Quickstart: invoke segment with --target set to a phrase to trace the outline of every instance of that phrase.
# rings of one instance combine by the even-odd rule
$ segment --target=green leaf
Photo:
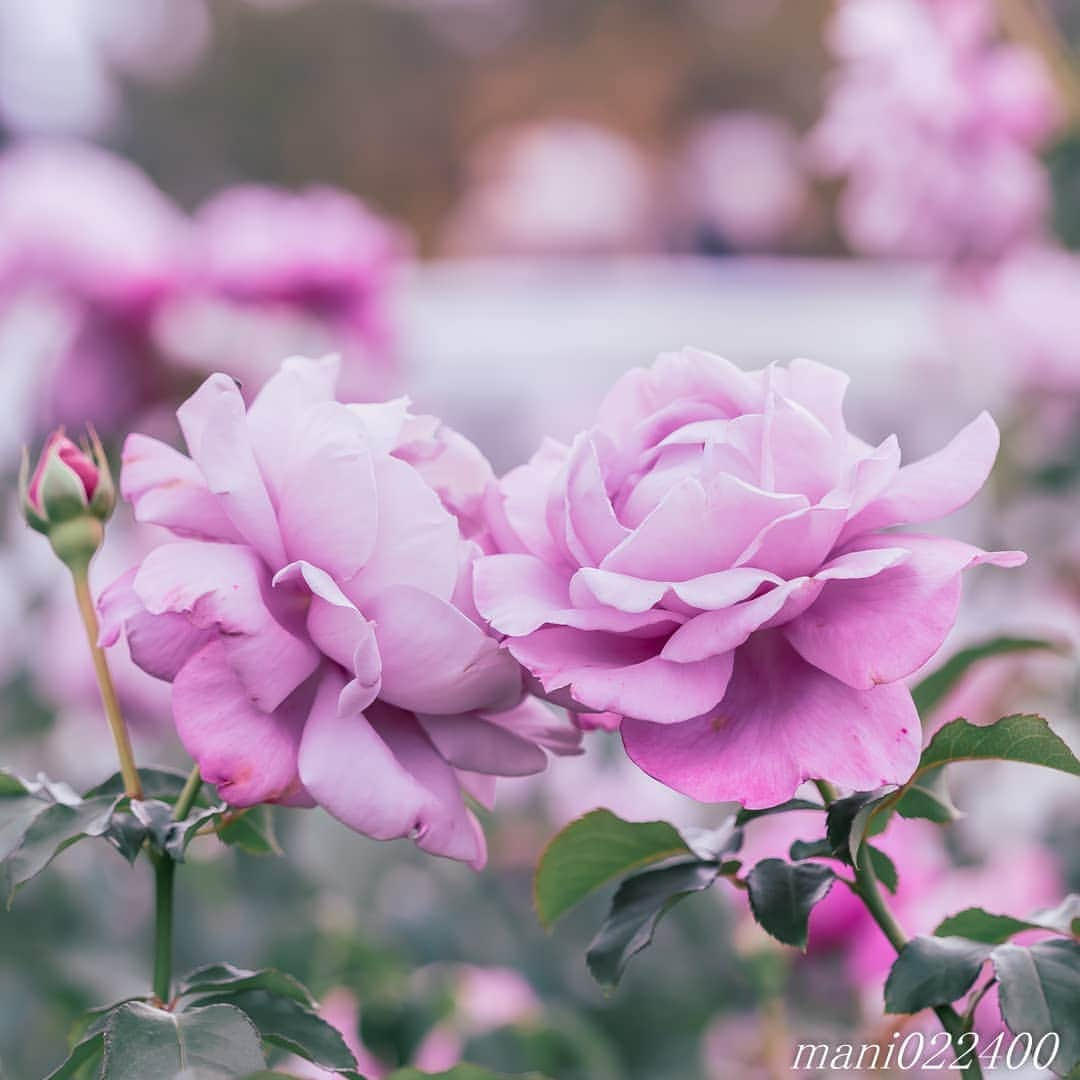
[[[871,815],[897,788],[890,786],[867,792],[857,792],[850,796],[835,801],[829,806],[826,817],[826,834],[836,856],[851,865],[856,865],[859,849],[866,834]]]
[[[339,1031],[320,1017],[314,1010],[289,997],[280,997],[264,990],[249,990],[197,999],[193,1007],[222,1003],[236,1006],[252,1021],[265,1043],[287,1051],[328,1070],[354,1070],[357,1063]]]
[[[1015,1035],[1028,1031],[1036,1043],[1043,1036],[1055,1031],[1060,1038],[1059,1050],[1050,1067],[1059,1075],[1066,1075],[1080,1063],[1080,943],[1056,938],[1026,947],[1009,944],[1000,945],[993,952],[992,961],[999,984],[999,1001],[1005,1023]]]
[[[865,848],[870,860],[871,867],[875,876],[884,887],[891,893],[895,894],[899,885],[898,871],[891,858],[882,850],[867,844]]]
[[[176,1013],[141,1003],[130,1003],[112,1012],[105,1030],[105,1058],[100,1080],[172,1080],[186,1070],[203,1070],[209,1077],[232,1078],[265,1068],[266,1063],[257,1032],[249,1019],[237,1008],[222,1003]]]
[[[657,924],[670,907],[688,895],[708,889],[717,879],[720,870],[715,862],[702,861],[674,865],[641,873],[622,882],[613,899],[610,913],[588,949],[587,962],[593,977],[606,989],[615,988],[629,960],[651,942]]]
[[[1030,917],[1030,921],[1036,926],[1055,930],[1063,934],[1069,935],[1080,938],[1080,894],[1069,894],[1054,908],[1041,910]]]
[[[692,857],[692,851],[675,827],[666,822],[633,823],[622,820],[605,808],[590,812],[571,823],[551,840],[541,856],[534,882],[535,905],[541,922],[548,928],[567,911],[604,884],[631,871],[673,858]]]
[[[104,1051],[104,1033],[98,1030],[78,1042],[63,1063],[55,1070],[49,1074],[46,1080],[71,1080],[76,1077],[81,1069],[100,1059]]]
[[[257,856],[283,854],[282,850],[277,840],[271,806],[261,805],[234,814],[219,828],[218,835],[223,843],[235,846],[248,853]]]
[[[944,767],[937,767],[910,781],[896,805],[897,812],[902,816],[909,819],[925,819],[938,824],[946,824],[961,818],[963,814],[953,803],[948,789],[946,773]]]
[[[755,919],[768,933],[785,944],[806,948],[809,917],[813,907],[827,895],[835,879],[834,872],[824,864],[809,862],[792,864],[772,857],[757,863],[747,877],[750,906]]]
[[[177,984],[177,996],[235,994],[251,990],[261,990],[280,997],[292,1000],[310,1009],[317,1008],[316,1002],[306,987],[289,974],[275,969],[248,970],[226,963],[211,963],[195,969],[183,977]]]
[[[796,840],[792,843],[789,850],[789,858],[793,861],[800,861],[813,858],[835,858],[833,846],[828,839],[823,838],[813,841]]]
[[[141,782],[143,799],[147,800],[154,799],[173,804],[181,792],[188,778],[186,774],[176,770],[160,768],[138,768],[138,774]],[[126,790],[122,774],[117,772],[100,784],[86,792],[85,798],[90,798],[100,795],[124,795]],[[196,804],[205,804],[210,802],[204,786]]]
[[[923,752],[916,775],[920,776],[935,767],[954,761],[996,759],[1039,765],[1080,777],[1080,763],[1064,741],[1052,731],[1044,717],[1031,714],[1018,714],[1005,717],[987,726],[976,726],[961,717],[941,727]]]
[[[108,829],[114,808],[118,800],[115,796],[103,795],[71,805],[56,803],[49,806],[33,820],[20,842],[0,866],[4,879],[4,890],[9,908],[19,887],[45,869],[51,861],[65,849],[85,837],[102,835]]]
[[[1000,636],[959,651],[943,665],[918,683],[911,691],[919,716],[924,717],[943,700],[968,672],[970,668],[982,660],[1005,654],[1039,650],[1061,651],[1060,645],[1043,640]]]
[[[737,813],[735,821],[736,825],[741,826],[761,817],[790,811],[803,810],[816,810],[820,811],[825,809],[822,804],[804,799],[795,798],[772,807],[749,810],[744,808]]]
[[[50,801],[31,791],[19,778],[7,773],[0,772],[0,860],[4,859],[16,848],[35,819],[50,805]]]
[[[166,835],[164,850],[174,861],[181,862],[185,861],[187,848],[200,829],[220,818],[225,811],[225,804],[198,810],[182,821],[172,822]]]
[[[887,1013],[915,1013],[924,1008],[951,1003],[968,991],[974,983],[982,966],[992,951],[990,945],[957,937],[932,937],[918,936],[904,945],[892,967],[885,986],[885,1008]]]
[[[1035,928],[1034,924],[1011,916],[992,914],[979,907],[973,907],[964,910],[943,920],[934,931],[935,936],[944,937],[954,936],[993,945],[1001,943],[1018,933]]]

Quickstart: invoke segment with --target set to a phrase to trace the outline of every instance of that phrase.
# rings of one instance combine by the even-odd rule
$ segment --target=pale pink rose
[[[552,713],[536,701],[522,700],[521,673],[513,659],[477,624],[469,596],[472,564],[479,550],[416,467],[396,454],[403,438],[413,448],[416,422],[404,401],[348,406],[333,400],[336,362],[292,358],[247,408],[233,380],[214,374],[177,412],[191,458],[153,439],[132,434],[125,445],[121,490],[132,501],[137,519],[167,527],[178,539],[157,548],[102,595],[103,639],[111,644],[124,629],[133,659],[148,672],[173,683],[173,715],[182,742],[223,797],[238,807],[264,802],[322,806],[345,824],[379,840],[411,835],[423,850],[483,865],[484,836],[463,795],[491,804],[495,777],[535,773],[547,764],[543,747],[568,748]]]
[[[761,250],[773,247],[788,237],[799,221],[808,203],[808,185],[802,161],[802,147],[796,134],[783,120],[764,114],[746,111],[723,113],[700,123],[690,134],[680,167],[682,213],[699,232],[706,231],[710,240],[736,250]]]
[[[703,802],[736,800],[755,808],[782,802],[807,778],[825,778],[858,790],[906,780],[919,757],[920,725],[904,679],[933,656],[956,619],[962,570],[984,562],[1013,567],[1025,561],[1022,552],[986,552],[955,540],[889,528],[937,519],[972,499],[991,468],[999,444],[996,424],[983,413],[939,453],[902,468],[895,435],[872,447],[847,431],[841,407],[848,379],[839,371],[805,360],[748,373],[715,356],[685,349],[620,378],[601,406],[597,423],[567,446],[548,440],[528,464],[510,472],[490,500],[492,534],[503,553],[482,558],[474,571],[477,607],[549,699],[576,710],[620,714],[623,742],[631,758],[651,776]]]
[[[193,221],[189,290],[181,302],[166,311],[158,326],[159,338],[179,360],[204,370],[227,370],[257,388],[287,352],[341,352],[343,359],[339,393],[347,400],[384,396],[397,380],[390,301],[409,243],[404,234],[347,192],[320,185],[296,192],[246,183],[221,191],[198,210]]]
[[[842,0],[829,26],[829,42],[840,63],[822,118],[810,138],[810,150],[821,172],[848,178],[839,209],[841,226],[851,247],[865,253],[958,259],[995,257],[1041,233],[1050,198],[1049,180],[1037,152],[1062,121],[1063,111],[1044,61],[1030,49],[997,41],[991,0]]]
[[[6,317],[20,304],[36,304],[46,310],[57,332],[40,364],[39,423],[93,423],[109,428],[157,394],[162,375],[151,341],[151,324],[162,304],[179,288],[183,272],[184,219],[177,208],[133,165],[102,150],[76,144],[27,143],[0,155],[0,317]]]

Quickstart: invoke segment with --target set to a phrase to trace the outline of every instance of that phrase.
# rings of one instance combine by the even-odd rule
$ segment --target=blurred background
[[[908,461],[938,448],[983,407],[992,409],[1005,435],[993,483],[953,527],[967,538],[1032,554],[1023,571],[973,573],[951,649],[999,633],[1051,638],[1060,652],[984,663],[930,722],[1040,710],[1074,747],[1080,740],[1074,647],[1080,634],[1080,255],[1080,8],[1063,0],[91,0],[0,0],[0,465],[5,491],[0,577],[0,765],[89,787],[115,769],[65,572],[18,518],[13,494],[18,451],[57,424],[95,423],[114,456],[131,429],[178,441],[173,410],[211,370],[229,371],[252,393],[286,354],[337,351],[344,357],[343,393],[353,400],[405,394],[473,439],[501,472],[530,456],[545,433],[565,439],[586,422],[612,379],[663,350],[693,344],[752,367],[805,354],[850,372],[849,425],[873,443],[896,431]],[[795,1041],[889,1037],[879,995],[888,963],[871,929],[837,906],[816,913],[807,957],[779,950],[753,924],[740,897],[716,890],[679,907],[610,999],[589,980],[582,954],[604,908],[600,896],[547,937],[531,910],[531,872],[543,844],[563,823],[597,805],[634,819],[716,823],[725,808],[695,806],[629,767],[616,736],[592,731],[586,755],[500,789],[500,810],[485,820],[492,856],[485,873],[358,837],[317,812],[276,813],[284,859],[194,847],[179,889],[179,970],[219,955],[246,966],[278,964],[307,981],[358,1048],[369,1078],[408,1062],[436,1072],[463,1057],[504,1071],[538,1070],[558,1080],[768,1080],[786,1075]],[[76,848],[0,917],[0,1076],[38,1078],[63,1059],[68,1030],[83,1008],[141,991],[149,945],[150,881],[99,850]],[[964,820],[944,830],[898,821],[889,850],[908,877],[895,902],[909,932],[928,932],[944,914],[971,903],[1023,915],[1080,888],[1080,807],[1070,781],[1012,766],[956,772]],[[121,652],[112,658],[141,761],[184,766],[169,720],[168,688],[137,671]],[[92,574],[98,590],[138,558],[145,541],[122,508]],[[771,853],[794,838],[764,821],[751,843]]]

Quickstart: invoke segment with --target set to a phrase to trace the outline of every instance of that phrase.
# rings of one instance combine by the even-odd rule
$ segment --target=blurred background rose
[[[17,448],[58,422],[95,421],[113,455],[129,429],[174,438],[173,410],[212,369],[237,376],[248,398],[286,353],[340,351],[350,397],[406,394],[475,441],[501,472],[529,456],[546,433],[565,440],[586,423],[613,378],[662,350],[693,343],[751,367],[804,354],[852,373],[848,427],[873,443],[896,431],[910,461],[934,449],[982,408],[993,409],[1005,438],[990,489],[948,529],[989,547],[1027,548],[1031,562],[1011,575],[972,574],[952,648],[1000,632],[1050,637],[1068,647],[1080,637],[1080,202],[1080,17],[1061,0],[305,0],[0,0],[0,448],[7,493],[0,562],[0,764],[89,786],[114,767],[64,573],[12,513]],[[178,923],[180,967],[216,956],[291,969],[318,991],[373,1075],[400,1062],[438,1070],[461,1056],[508,1071],[538,1070],[560,1080],[780,1077],[800,1039],[889,1038],[878,995],[883,961],[869,932],[833,933],[825,907],[816,915],[807,959],[780,954],[749,924],[739,898],[720,894],[680,906],[610,1000],[591,983],[581,956],[605,902],[599,896],[547,938],[531,912],[530,873],[542,844],[569,818],[602,804],[629,818],[715,823],[724,808],[696,806],[629,767],[616,735],[587,732],[588,753],[502,790],[498,813],[484,815],[492,860],[485,874],[359,838],[314,811],[276,815],[287,860],[191,851],[197,867],[180,887]],[[70,1024],[84,1007],[143,989],[131,932],[148,937],[149,881],[79,847],[0,919],[0,1060],[4,1076],[40,1076],[59,1061]],[[897,831],[895,857],[910,869],[900,913],[913,931],[973,899],[1022,914],[1080,883],[1080,817],[1068,777],[958,768],[954,795],[969,817],[923,843],[917,829]],[[1039,708],[1077,746],[1076,664],[1066,651],[988,662],[929,721]],[[114,651],[113,664],[141,761],[184,764],[169,718],[168,692]],[[141,557],[154,539],[121,508],[92,577],[98,589]]]

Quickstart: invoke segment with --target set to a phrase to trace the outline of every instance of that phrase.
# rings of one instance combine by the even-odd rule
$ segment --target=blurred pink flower
[[[77,144],[27,143],[0,155],[0,312],[6,317],[20,301],[46,305],[59,332],[54,355],[45,358],[39,406],[42,424],[93,422],[106,429],[113,426],[152,395],[160,379],[151,339],[151,322],[164,301],[176,291],[182,275],[184,220],[180,213],[138,168],[99,149]]]
[[[343,357],[340,392],[347,400],[385,396],[396,380],[389,304],[394,282],[409,246],[406,236],[347,192],[322,186],[295,192],[247,183],[224,190],[203,205],[194,218],[189,289],[182,302],[167,311],[158,328],[162,342],[178,359],[204,370],[226,370],[257,387],[275,367],[279,357],[292,351],[315,352],[340,351]]]
[[[829,28],[829,42],[840,64],[822,119],[810,138],[810,150],[822,172],[848,177],[839,219],[850,245],[861,253],[956,259],[995,257],[1039,234],[1050,197],[1048,176],[1036,153],[1061,122],[1063,112],[1047,68],[1039,55],[1023,47],[994,41],[994,6],[987,0],[842,0]]]
[[[214,374],[177,412],[191,458],[153,439],[132,434],[125,445],[121,487],[139,519],[166,527],[179,538],[157,548],[102,595],[103,640],[112,644],[124,629],[133,658],[144,670],[173,683],[173,714],[180,737],[210,783],[234,806],[271,802],[323,807],[350,827],[380,840],[409,835],[426,851],[483,865],[484,835],[463,798],[465,791],[489,805],[496,775],[527,775],[545,768],[544,745],[562,750],[566,742],[549,710],[523,696],[518,666],[478,624],[469,596],[472,563],[481,548],[461,535],[459,524],[417,467],[397,456],[397,446],[416,442],[418,418],[409,417],[406,401],[347,406],[333,400],[336,362],[293,358],[264,387],[248,411],[233,380]],[[452,475],[453,467],[433,451],[427,457]],[[472,476],[477,462],[470,453],[463,474]]]
[[[448,225],[447,244],[454,252],[469,255],[584,256],[629,252],[647,246],[654,230],[653,181],[646,161],[629,140],[611,131],[578,121],[550,121],[499,133],[482,142],[473,156],[471,183]]]
[[[330,992],[323,1001],[320,1011],[321,1018],[338,1030],[356,1060],[357,1071],[368,1080],[383,1080],[392,1071],[367,1050],[360,1038],[360,1008],[357,999],[349,990],[339,987]],[[303,1080],[335,1080],[340,1074],[334,1071],[324,1069],[296,1056],[289,1058],[282,1066],[289,1076],[294,1076]]]
[[[985,562],[1014,567],[1025,560],[1021,552],[984,552],[960,541],[883,529],[937,519],[967,502],[981,487],[995,459],[999,432],[983,413],[940,452],[902,469],[895,435],[874,448],[848,432],[841,409],[848,379],[836,370],[805,360],[748,373],[717,357],[687,349],[623,376],[601,404],[598,422],[567,447],[549,440],[527,464],[508,473],[490,504],[492,532],[502,552],[476,563],[476,606],[551,700],[577,710],[618,713],[628,755],[651,776],[703,802],[737,800],[755,808],[782,802],[807,778],[823,777],[860,790],[907,779],[919,756],[920,724],[903,679],[932,657],[956,619],[962,569]]]
[[[697,230],[705,230],[719,242],[737,250],[761,250],[773,247],[785,239],[798,223],[807,205],[808,191],[799,139],[790,126],[777,117],[747,111],[723,113],[703,122],[691,132],[680,169],[681,212]]]

